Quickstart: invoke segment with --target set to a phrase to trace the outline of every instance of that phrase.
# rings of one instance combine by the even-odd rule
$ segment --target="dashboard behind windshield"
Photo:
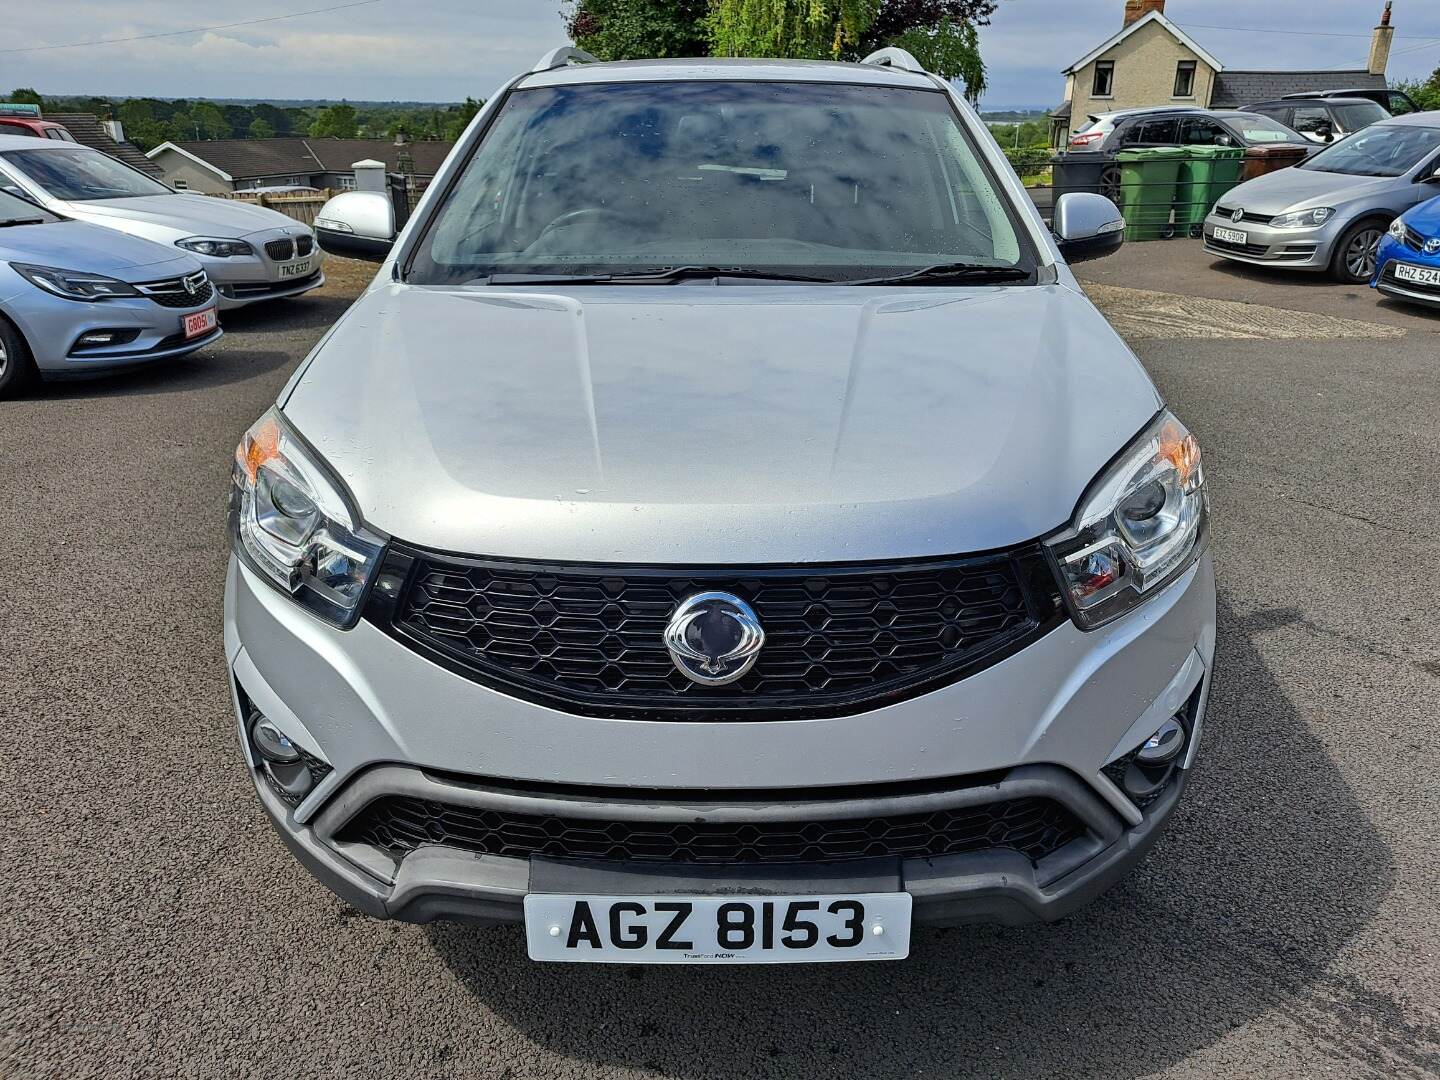
[[[691,82],[590,84],[513,91],[418,241],[405,280],[423,284],[459,283],[509,273],[592,275],[685,265],[764,269],[842,281],[951,262],[1032,269],[1034,261],[1012,210],[942,92],[836,84],[695,81]]]

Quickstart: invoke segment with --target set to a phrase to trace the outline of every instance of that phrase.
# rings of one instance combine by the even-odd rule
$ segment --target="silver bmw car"
[[[219,339],[214,289],[196,258],[183,251],[64,217],[0,190],[0,398],[9,395],[35,376],[47,379],[87,376],[185,355]]]
[[[322,211],[321,242],[383,259],[375,280],[241,440],[234,457],[224,646],[240,744],[262,806],[297,858],[357,909],[381,918],[522,921],[531,958],[566,962],[733,963],[900,959],[911,949],[911,924],[1056,919],[1099,894],[1143,856],[1171,818],[1196,758],[1214,664],[1215,600],[1201,450],[1065,264],[1118,247],[1125,224],[1109,199],[1076,192],[1057,199],[1053,237],[982,122],[954,89],[896,49],[859,64],[724,60],[602,63],[562,50],[508,84],[479,114],[396,241],[383,195],[346,192]]]
[[[194,194],[183,194],[98,151],[70,143],[20,136],[0,136],[0,191],[8,187],[58,213],[180,249],[197,258],[216,287],[218,306],[223,310],[268,299],[297,296],[323,285],[322,253],[316,248],[311,228],[276,211],[242,202]]]

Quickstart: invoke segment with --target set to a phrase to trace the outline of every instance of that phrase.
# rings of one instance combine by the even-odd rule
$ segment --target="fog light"
[[[257,715],[251,727],[251,738],[256,749],[267,762],[278,764],[292,764],[301,761],[301,753],[285,734],[263,715]]]
[[[109,329],[95,330],[84,333],[77,338],[72,350],[112,347],[129,343],[135,340],[139,334],[139,329],[118,329]]]
[[[1147,766],[1165,764],[1175,759],[1183,748],[1185,743],[1185,728],[1173,717],[1164,722],[1141,746],[1136,754],[1136,761]]]

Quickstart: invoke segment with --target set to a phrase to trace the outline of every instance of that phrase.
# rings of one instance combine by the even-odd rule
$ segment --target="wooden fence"
[[[246,192],[214,193],[213,197],[247,202],[275,210],[308,225],[312,225],[321,208],[338,191],[326,188],[314,192],[280,193]]]

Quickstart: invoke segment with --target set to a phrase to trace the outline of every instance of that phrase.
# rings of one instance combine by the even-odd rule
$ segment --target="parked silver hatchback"
[[[360,910],[383,918],[524,921],[530,956],[549,961],[723,963],[897,959],[909,952],[912,924],[1055,919],[1102,892],[1145,853],[1173,812],[1196,754],[1212,674],[1215,598],[1201,452],[1125,345],[1081,292],[1065,261],[1118,247],[1124,224],[1108,199],[1073,193],[1056,203],[1056,244],[972,108],[906,54],[890,49],[860,64],[704,60],[600,64],[563,50],[504,87],[475,119],[363,294],[239,443],[234,463],[225,646],[241,744],[261,801],[287,844],[319,878]],[[347,192],[322,212],[321,241],[352,251],[391,247],[383,197]]]

